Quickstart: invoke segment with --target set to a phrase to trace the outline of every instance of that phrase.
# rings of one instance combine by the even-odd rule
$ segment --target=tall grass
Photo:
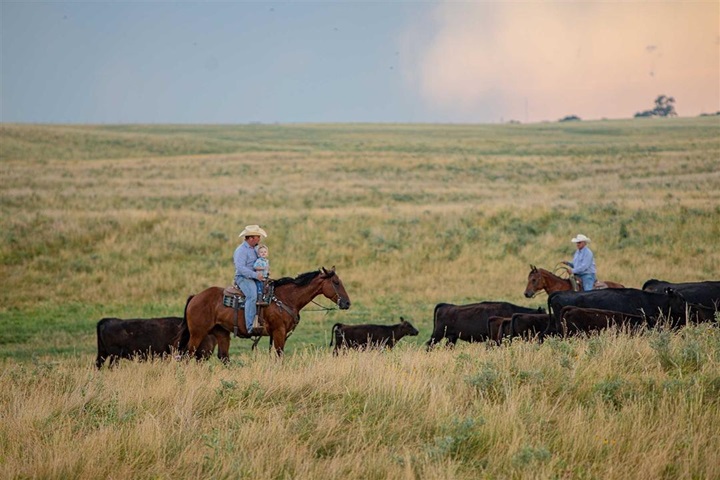
[[[79,126],[0,125],[0,359],[0,477],[265,478],[718,478],[719,339],[715,328],[693,327],[678,333],[656,332],[636,337],[611,332],[587,339],[551,340],[541,345],[519,342],[498,349],[474,344],[428,354],[419,346],[429,337],[434,304],[498,300],[541,307],[546,297],[523,298],[530,263],[547,269],[573,254],[572,236],[581,232],[591,237],[600,277],[638,288],[650,277],[673,281],[717,280],[720,269],[720,122],[713,118],[522,125],[381,125]],[[148,363],[123,362],[116,370],[94,372],[95,324],[100,318],[181,315],[187,296],[212,285],[227,285],[233,277],[231,255],[244,224],[259,223],[268,231],[273,277],[290,276],[334,264],[354,303],[348,312],[308,305],[281,362],[249,351],[249,342],[233,339],[230,366],[164,361]],[[421,330],[392,353],[363,352],[332,358],[326,348],[332,323],[395,323],[401,314]]]
[[[654,331],[638,337],[610,331],[588,339],[552,340],[544,345],[517,342],[498,348],[464,344],[455,350],[438,350],[429,354],[406,345],[391,352],[354,352],[334,358],[328,352],[308,349],[279,362],[267,354],[242,354],[226,367],[214,360],[201,364],[177,362],[123,363],[113,371],[95,372],[88,363],[77,359],[8,365],[1,371],[0,475],[4,478],[483,478],[717,478],[720,473],[720,440],[716,433],[720,420],[720,331],[710,327],[692,327],[680,335]]]

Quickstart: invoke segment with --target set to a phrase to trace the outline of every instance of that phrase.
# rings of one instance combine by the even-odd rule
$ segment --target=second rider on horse
[[[582,283],[582,287],[584,291],[593,290],[596,279],[596,267],[593,253],[587,245],[592,241],[583,234],[579,234],[570,240],[576,244],[577,249],[574,254],[572,262],[563,261],[562,263],[571,267],[571,273],[581,279]],[[571,275],[571,284],[574,279]]]

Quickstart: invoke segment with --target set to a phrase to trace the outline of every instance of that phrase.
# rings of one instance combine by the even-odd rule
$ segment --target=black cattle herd
[[[720,281],[673,283],[653,279],[646,282],[641,289],[627,288],[594,290],[586,292],[560,291],[549,294],[546,308],[528,308],[501,301],[486,301],[463,305],[440,303],[434,307],[432,335],[426,344],[428,351],[444,338],[449,346],[460,340],[475,342],[489,341],[497,344],[514,337],[541,341],[548,336],[583,334],[616,327],[632,330],[654,328],[661,324],[674,329],[690,322],[718,322],[717,312],[720,307]],[[107,359],[112,367],[120,358],[145,358],[174,354],[184,321],[182,317],[164,317],[148,319],[132,319],[104,318],[97,323],[97,336],[98,350],[96,365],[99,370]],[[416,336],[419,332],[412,324],[401,317],[401,322],[394,325],[380,325],[372,324],[350,325],[336,323],[331,330],[331,345],[334,354],[343,349],[392,348],[404,336]],[[210,358],[218,342],[211,332],[200,345],[198,358]]]

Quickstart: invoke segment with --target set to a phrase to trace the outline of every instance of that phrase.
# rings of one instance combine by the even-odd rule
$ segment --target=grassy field
[[[658,332],[638,337],[615,335],[533,344],[519,343],[493,350],[479,344],[425,354],[421,346],[429,337],[434,304],[502,300],[528,306],[543,306],[547,297],[523,298],[530,263],[548,269],[573,255],[572,237],[580,232],[592,237],[599,277],[639,288],[649,277],[673,281],[720,279],[720,121],[719,117],[518,125],[366,125],[90,126],[0,125],[0,335],[1,389],[0,477],[269,478],[561,478],[719,478],[720,343],[717,330],[698,327],[676,334]],[[115,371],[94,372],[95,324],[100,318],[181,315],[186,297],[212,285],[229,285],[233,274],[231,256],[243,226],[255,222],[267,229],[273,277],[288,276],[335,265],[354,304],[347,312],[309,305],[288,344],[284,363],[250,352],[249,341],[232,340],[231,365],[125,362]],[[356,354],[334,359],[328,354],[329,330],[333,323],[396,323],[401,314],[421,331],[395,352]]]

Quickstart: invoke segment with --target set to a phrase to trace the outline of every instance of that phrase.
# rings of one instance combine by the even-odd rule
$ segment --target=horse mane
[[[293,283],[298,286],[304,286],[308,284],[319,275],[323,271],[319,270],[315,270],[303,273],[294,278],[290,277],[283,277],[273,281],[273,285],[276,287],[291,283]]]

